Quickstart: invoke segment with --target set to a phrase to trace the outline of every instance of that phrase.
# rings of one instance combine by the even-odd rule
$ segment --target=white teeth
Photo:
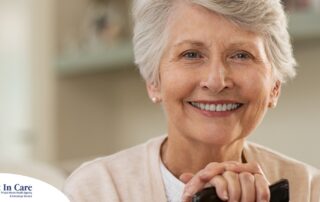
[[[210,111],[215,111],[216,107],[215,105],[210,105]]]
[[[227,107],[227,109],[228,111],[232,109],[232,104],[228,104]]]
[[[211,111],[221,112],[226,111],[231,111],[236,109],[240,107],[242,105],[238,103],[228,104],[206,104],[194,102],[191,102],[191,105],[202,110]]]
[[[223,106],[222,111],[226,111],[227,107],[226,103],[225,105],[224,103]]]
[[[210,105],[206,104],[205,106],[205,110],[210,110]]]
[[[221,104],[218,104],[216,108],[216,111],[219,111],[217,112],[222,111],[222,107],[223,108]]]

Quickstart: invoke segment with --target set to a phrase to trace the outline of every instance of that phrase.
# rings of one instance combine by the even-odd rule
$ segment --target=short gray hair
[[[280,0],[179,0],[193,3],[202,6],[223,16],[240,26],[262,35],[265,41],[266,52],[271,64],[276,79],[284,83],[295,76],[296,72],[295,68],[296,64],[292,51],[292,47],[289,34],[287,30],[287,19],[282,6]],[[143,78],[148,82],[153,83],[157,83],[159,78],[159,68],[160,62],[167,37],[167,27],[168,19],[173,9],[175,0],[135,0],[133,8],[134,30],[134,34],[133,39],[135,62],[138,67]]]

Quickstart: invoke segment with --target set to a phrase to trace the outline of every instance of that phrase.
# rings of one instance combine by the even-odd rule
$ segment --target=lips
[[[212,103],[194,102],[189,102],[192,106],[201,110],[212,112],[221,112],[232,111],[236,110],[242,106],[244,104],[240,103],[235,103],[237,102],[229,103]]]

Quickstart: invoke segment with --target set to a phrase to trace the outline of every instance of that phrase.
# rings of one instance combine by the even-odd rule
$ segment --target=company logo
[[[24,185],[17,183],[13,185],[5,184],[0,184],[0,190],[2,195],[8,195],[8,197],[13,198],[32,198],[32,185]]]
[[[46,183],[36,179],[24,176],[12,174],[0,173],[0,202],[4,201],[7,202],[44,202],[42,201],[51,202],[70,202],[64,194],[54,187]]]

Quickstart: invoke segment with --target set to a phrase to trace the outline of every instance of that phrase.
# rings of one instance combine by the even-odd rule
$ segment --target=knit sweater
[[[65,184],[64,191],[72,202],[155,202],[163,202],[167,201],[160,168],[160,148],[162,143],[166,137],[162,136],[150,140],[145,143],[109,156],[104,157],[85,163],[70,175]],[[244,146],[244,155],[248,163],[254,161],[260,165],[269,182],[272,183],[284,178],[288,179],[290,184],[290,202],[320,202],[320,171],[317,169],[303,163],[290,158],[262,146],[247,141]]]

